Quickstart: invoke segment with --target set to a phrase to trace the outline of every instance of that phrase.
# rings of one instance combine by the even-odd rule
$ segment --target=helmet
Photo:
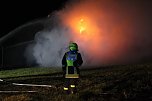
[[[76,50],[74,51],[78,51],[78,45],[75,43],[70,43],[69,45],[69,49],[73,51]]]

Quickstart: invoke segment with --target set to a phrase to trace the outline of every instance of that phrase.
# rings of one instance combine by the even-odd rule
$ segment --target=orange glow
[[[96,24],[99,17],[101,16],[100,13],[96,12],[96,10],[94,11],[90,11],[89,12],[88,7],[95,7],[96,6],[91,6],[92,5],[90,2],[90,6],[87,5],[81,5],[78,7],[74,6],[73,9],[71,9],[65,13],[62,13],[60,16],[62,20],[64,25],[68,27],[72,31],[71,35],[72,37],[72,41],[76,42],[81,48],[81,49],[85,48],[83,49],[87,48],[88,52],[94,53],[92,54],[95,56],[97,56],[101,55],[101,47],[99,43],[102,43],[102,37],[103,29],[101,28]],[[84,47],[84,45],[87,45],[87,47]],[[95,57],[97,58],[99,57]],[[93,13],[90,13],[91,12]]]
[[[125,16],[121,15],[119,11],[120,10],[119,8],[117,12],[117,5],[114,12],[113,8],[110,6],[105,6],[104,0],[103,1],[97,0],[85,0],[80,3],[71,5],[71,6],[66,8],[62,11],[60,13],[60,18],[64,26],[71,30],[70,34],[72,41],[77,42],[81,50],[85,51],[86,54],[87,52],[91,58],[97,60],[107,63],[105,62],[110,61],[114,61],[116,60],[118,56],[120,56],[125,53],[126,46],[127,48],[131,42],[127,37],[129,37],[128,35],[130,29],[132,28],[128,29],[128,26],[132,26],[127,22],[130,22],[130,18],[125,18]],[[121,20],[120,17],[124,17]],[[110,0],[109,3],[111,3]]]
[[[91,15],[82,16],[78,14],[76,17],[74,13],[73,15],[70,16],[73,16],[68,18],[70,19],[66,19],[63,21],[67,20],[66,22],[73,32],[72,36],[72,40],[78,43],[79,44],[83,43],[88,44],[92,47],[87,47],[87,49],[93,53],[94,53],[94,55],[98,56],[100,54],[100,50],[101,50],[99,46],[100,41],[101,43],[102,37],[102,33],[99,33],[103,31],[102,30],[98,28],[94,22],[94,19],[89,16]]]

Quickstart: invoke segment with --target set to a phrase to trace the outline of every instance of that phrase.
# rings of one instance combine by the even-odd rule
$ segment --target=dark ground
[[[0,93],[0,101],[152,101],[152,66],[151,64],[148,64],[144,65],[138,65],[116,66],[111,66],[94,69],[82,70],[81,73],[81,77],[78,88],[79,92],[80,93],[67,95],[63,92],[63,85],[64,81],[62,77],[61,73],[47,75],[35,76],[28,77],[8,78],[4,79],[8,82],[28,83],[37,84],[44,84],[55,85],[56,87],[57,88],[37,87],[15,86],[9,83],[4,82],[0,82],[0,89],[1,91],[6,90],[23,90],[25,91],[30,90],[39,91],[35,93]]]

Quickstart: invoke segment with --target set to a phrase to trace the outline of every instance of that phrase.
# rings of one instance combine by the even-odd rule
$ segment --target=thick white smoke
[[[37,33],[35,37],[36,44],[35,45],[33,48],[33,54],[35,58],[37,63],[42,66],[60,66],[61,64],[61,60],[63,55],[66,50],[67,46],[67,44],[69,40],[67,36],[68,36],[68,33],[64,30],[66,29],[55,28],[57,29],[53,29],[50,31],[42,31]]]
[[[46,30],[46,29],[37,33],[36,32],[35,39],[35,43],[32,48],[33,48],[32,51],[33,49],[33,54],[32,54],[34,57],[36,61],[36,63],[40,65],[40,66],[44,66],[46,67],[51,66],[58,67],[56,66],[61,66],[61,60],[64,54],[67,50],[67,46],[69,41],[69,37],[68,37],[69,35],[67,30],[63,28],[55,28],[51,30]]]

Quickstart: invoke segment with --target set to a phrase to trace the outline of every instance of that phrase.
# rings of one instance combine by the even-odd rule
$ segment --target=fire
[[[80,33],[81,35],[84,31],[85,33],[86,28],[85,24],[84,19],[81,19],[80,22],[79,27],[80,25]]]
[[[65,24],[69,27],[72,31],[73,32],[71,36],[72,36],[73,41],[80,42],[84,42],[89,43],[90,41],[96,45],[92,45],[98,47],[97,45],[97,41],[98,43],[100,39],[101,41],[101,34],[103,34],[99,32],[101,32],[101,28],[99,29],[95,23],[95,19],[86,14],[86,16],[80,15],[76,13],[77,14],[74,14],[68,17],[68,19],[64,19]]]

